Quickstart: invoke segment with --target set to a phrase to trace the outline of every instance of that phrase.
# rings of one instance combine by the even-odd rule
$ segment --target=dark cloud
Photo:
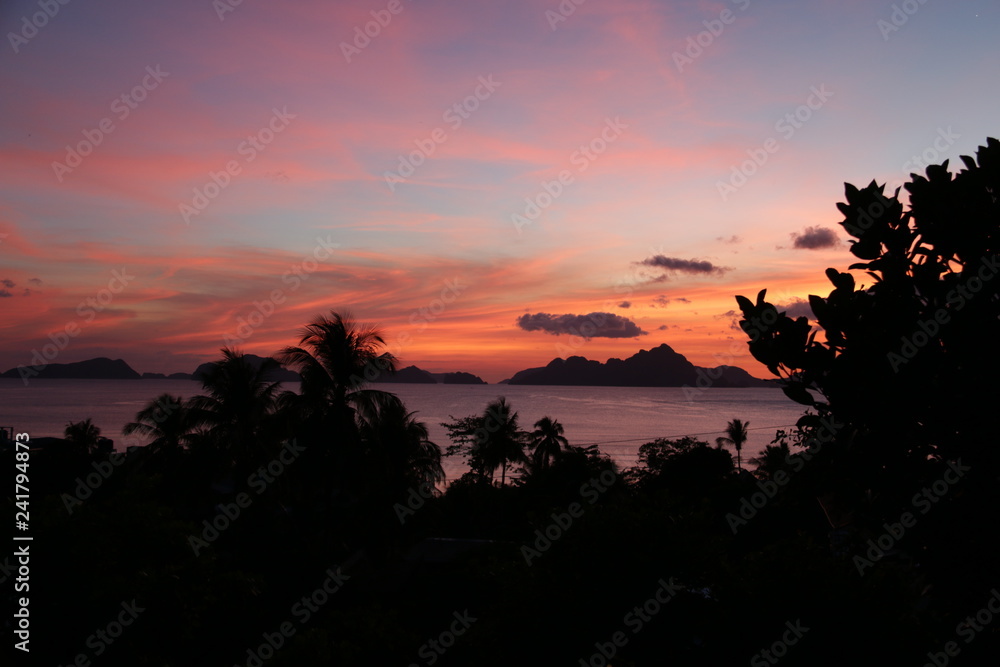
[[[619,309],[620,308],[627,309],[631,307],[631,305],[632,305],[630,301],[623,301],[618,304]]]
[[[668,326],[666,325],[662,325],[658,327],[658,330],[664,330],[668,329]]]
[[[29,280],[28,278],[28,283],[34,285],[40,285],[42,284],[42,280],[38,278],[30,278]]]
[[[783,305],[776,305],[778,312],[785,312],[787,316],[793,319],[803,316],[811,320],[815,320],[815,316],[808,301],[797,297]]]
[[[729,237],[723,237],[721,236],[716,238],[716,240],[728,244],[733,244],[738,243],[742,241],[741,237],[737,235],[733,235]]]
[[[631,338],[648,334],[627,318],[610,313],[594,312],[586,315],[565,314],[559,315],[545,313],[525,314],[517,318],[517,326],[526,331],[542,331],[554,335],[567,334],[581,336],[585,338]]]
[[[5,289],[0,289],[0,298],[13,297],[12,293]]]
[[[801,233],[792,233],[793,245],[794,249],[818,249],[829,248],[837,246],[839,241],[834,231],[828,228],[809,226]]]
[[[672,272],[699,275],[720,275],[732,269],[717,266],[706,260],[682,259],[658,254],[643,260],[637,264],[662,269],[668,272]]]
[[[690,303],[692,302],[688,299],[683,297],[675,297],[675,301],[686,303]]]
[[[16,286],[15,282],[9,279],[3,279],[1,280],[0,281],[0,285],[2,285],[7,288],[12,288]]]

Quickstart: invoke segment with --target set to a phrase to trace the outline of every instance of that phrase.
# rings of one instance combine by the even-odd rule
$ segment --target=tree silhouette
[[[151,401],[141,410],[136,415],[135,421],[125,424],[122,430],[123,435],[138,435],[149,439],[148,446],[154,451],[175,451],[185,448],[190,440],[192,428],[191,418],[184,401],[181,397],[164,393]]]
[[[426,425],[414,418],[414,412],[407,412],[403,403],[393,395],[394,399],[378,404],[364,404],[359,411],[358,416],[361,436],[371,460],[376,463],[377,469],[374,473],[386,481],[389,493],[403,493],[424,483],[435,484],[444,480],[445,476],[441,463],[441,451],[439,446],[430,440]]]
[[[368,415],[398,413],[396,396],[388,392],[364,388],[366,383],[384,370],[395,371],[396,357],[382,349],[385,343],[380,330],[375,326],[357,323],[348,312],[331,311],[329,315],[320,315],[300,330],[299,345],[284,347],[275,357],[282,363],[299,372],[301,376],[300,393],[286,392],[280,398],[281,409],[294,424],[294,431],[311,447],[307,459],[317,465],[312,474],[326,477],[328,487],[331,477],[338,481],[334,486],[362,490],[356,470],[365,465],[366,454],[359,429],[359,412]]]
[[[528,434],[518,428],[518,412],[513,412],[505,397],[500,397],[489,403],[481,415],[475,415],[441,424],[449,430],[449,436],[455,444],[449,447],[446,452],[447,456],[458,454],[465,456],[470,467],[475,474],[481,477],[488,476],[492,480],[497,468],[501,468],[501,485],[505,485],[507,465],[528,462],[524,449]]]
[[[321,410],[327,406],[346,406],[348,394],[358,390],[384,370],[395,371],[397,360],[392,354],[381,350],[385,344],[381,331],[375,326],[356,323],[348,311],[341,314],[331,310],[330,316],[320,315],[301,330],[299,345],[286,347],[276,357],[281,363],[298,370],[302,377],[302,395],[317,404],[316,408]]]
[[[535,430],[531,433],[529,446],[532,451],[531,455],[533,467],[537,469],[546,469],[550,463],[558,457],[563,450],[569,446],[568,440],[563,436],[564,430],[562,424],[548,416],[544,416],[534,423]]]
[[[299,395],[290,394],[283,397],[283,401],[294,406],[297,418],[323,431],[326,436],[335,433],[346,435],[355,431],[354,408],[359,405],[377,413],[380,404],[386,404],[396,398],[387,392],[364,389],[365,384],[383,370],[395,371],[396,359],[392,354],[382,351],[384,340],[378,327],[356,323],[349,313],[341,314],[331,310],[330,316],[320,315],[301,330],[299,345],[286,347],[275,357],[282,363],[298,371],[301,376],[301,391]]]
[[[88,418],[82,421],[68,423],[64,430],[64,434],[65,438],[75,444],[85,453],[92,454],[96,452],[98,444],[101,439],[101,429],[92,423],[92,419]]]
[[[755,300],[737,296],[751,354],[782,379],[784,392],[792,399],[817,411],[798,419],[799,430],[828,434],[820,449],[811,448],[811,464],[796,476],[827,513],[833,541],[855,550],[920,501],[913,493],[954,481],[921,520],[920,530],[908,531],[900,553],[913,563],[911,587],[922,591],[920,605],[932,605],[940,616],[959,615],[969,604],[967,594],[995,578],[994,540],[1000,524],[995,512],[983,511],[1000,503],[996,478],[1000,457],[995,442],[996,382],[1000,369],[996,343],[1000,335],[1000,142],[990,137],[975,157],[961,156],[965,169],[952,175],[947,162],[929,167],[903,186],[909,195],[908,211],[899,199],[899,189],[889,198],[874,180],[862,190],[845,183],[846,201],[837,205],[844,217],[841,224],[851,239],[850,251],[858,260],[844,272],[829,267],[825,274],[834,287],[828,296],[808,296],[818,329],[813,329],[806,317],[791,318],[766,299],[766,289]]]
[[[768,444],[765,448],[758,456],[748,459],[748,463],[755,466],[754,475],[759,478],[764,480],[772,478],[775,472],[787,468],[789,459],[792,455],[788,443],[781,440],[778,444]]]
[[[639,467],[629,471],[631,477],[635,477],[641,486],[652,488],[669,488],[685,493],[701,493],[730,474],[733,468],[732,455],[720,447],[712,448],[708,443],[688,436],[674,440],[663,438],[641,445],[638,452]]]
[[[224,348],[220,360],[212,364],[202,377],[202,384],[206,394],[193,397],[188,404],[188,416],[192,427],[201,428],[208,443],[226,457],[227,463],[242,468],[252,467],[254,463],[262,463],[273,454],[282,435],[277,415],[277,400],[281,384],[268,379],[279,366],[275,360],[267,358],[257,367],[240,351]]]
[[[850,250],[860,261],[847,267],[871,283],[857,287],[855,275],[830,268],[825,271],[834,288],[827,297],[810,295],[809,302],[821,331],[813,330],[807,318],[792,319],[765,300],[766,290],[759,292],[755,303],[743,296],[735,297],[744,316],[739,325],[750,338],[749,352],[783,380],[785,393],[795,401],[816,409],[819,415],[803,418],[815,425],[825,418],[844,425],[837,438],[838,459],[849,459],[849,467],[864,462],[868,484],[902,478],[881,474],[888,470],[918,474],[928,459],[945,460],[961,457],[991,466],[997,465],[997,450],[979,445],[990,440],[996,392],[981,389],[981,378],[993,381],[1000,371],[1000,360],[994,349],[1000,333],[1000,257],[1000,142],[992,138],[977,150],[977,159],[961,156],[966,168],[953,176],[946,162],[926,168],[926,177],[915,174],[904,187],[909,194],[909,210],[905,211],[897,193],[888,198],[874,181],[862,190],[845,183],[846,202],[837,205],[845,219],[840,223],[852,238]],[[859,462],[857,451],[866,452]]]
[[[486,435],[478,444],[478,453],[486,468],[492,476],[497,468],[501,469],[501,486],[505,485],[506,471],[509,464],[522,463],[527,460],[524,453],[525,433],[519,429],[517,412],[512,410],[504,397],[500,397],[487,405],[483,417]]]
[[[744,422],[739,419],[733,419],[728,423],[725,431],[726,435],[716,439],[717,446],[729,445],[733,446],[737,454],[737,467],[741,469],[741,450],[748,437],[747,429],[750,422]]]

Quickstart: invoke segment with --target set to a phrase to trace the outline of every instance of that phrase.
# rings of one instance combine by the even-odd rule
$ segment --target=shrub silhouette
[[[852,238],[850,250],[861,261],[848,266],[849,271],[862,271],[871,284],[858,286],[855,275],[830,268],[825,271],[834,288],[827,297],[810,295],[809,302],[823,336],[803,316],[793,320],[765,300],[766,290],[759,292],[755,303],[743,296],[736,297],[743,314],[740,326],[750,338],[750,353],[784,380],[784,392],[793,399],[850,426],[840,433],[841,450],[850,445],[852,466],[861,463],[854,448],[862,448],[871,472],[919,467],[929,459],[945,460],[963,457],[968,462],[996,464],[994,448],[982,446],[988,441],[995,392],[983,389],[982,380],[993,383],[999,370],[995,346],[1000,330],[1000,291],[998,245],[1000,241],[1000,142],[992,138],[977,151],[977,160],[962,155],[966,169],[953,176],[947,162],[928,167],[926,177],[914,174],[904,187],[909,194],[909,210],[905,211],[897,191],[891,198],[874,181],[862,190],[845,183],[846,202],[837,204],[845,219],[840,223]]]
[[[660,438],[639,447],[638,460],[641,467],[634,471],[640,484],[647,488],[667,488],[682,494],[703,494],[727,476],[733,469],[733,459],[729,452],[718,447],[710,447],[707,442],[687,436],[677,439]]]
[[[992,509],[1000,499],[996,479],[998,457],[993,426],[999,359],[995,346],[1000,332],[1000,202],[1000,142],[990,137],[973,158],[961,156],[966,169],[952,175],[947,163],[927,167],[926,177],[914,174],[905,188],[910,198],[906,211],[897,191],[889,198],[874,181],[862,190],[845,183],[846,202],[837,204],[857,262],[847,267],[861,276],[831,268],[825,271],[834,288],[826,297],[811,295],[809,300],[819,331],[804,317],[792,319],[766,300],[766,289],[755,298],[736,297],[743,314],[740,326],[750,338],[749,352],[783,380],[783,390],[791,398],[817,411],[800,418],[798,426],[808,432],[823,428],[834,434],[813,463],[796,477],[821,504],[832,526],[838,516],[840,554],[857,554],[905,511],[913,513],[919,522],[890,554],[912,594],[912,612],[933,608],[942,627],[973,605],[976,593],[996,578],[995,558],[988,558],[1000,520]],[[933,503],[918,510],[918,499],[934,487]]]

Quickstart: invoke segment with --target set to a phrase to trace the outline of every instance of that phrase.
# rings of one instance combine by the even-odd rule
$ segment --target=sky
[[[767,289],[770,300],[808,317],[801,300],[831,291],[822,271],[852,263],[837,207],[847,182],[862,186],[874,179],[892,190],[927,165],[969,154],[997,133],[1000,6],[979,0],[654,2],[626,0],[270,2],[263,0],[34,1],[0,3],[0,314],[0,367],[121,357],[139,372],[189,372],[227,345],[265,356],[297,341],[299,327],[332,310],[378,325],[402,366],[476,373],[491,383],[558,357],[623,358],[665,342],[699,366],[736,365],[767,378],[734,321],[735,297]]]

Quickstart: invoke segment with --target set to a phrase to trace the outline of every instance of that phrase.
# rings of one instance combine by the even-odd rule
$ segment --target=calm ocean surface
[[[638,447],[658,437],[677,437],[696,434],[711,443],[721,434],[728,420],[738,418],[750,421],[749,441],[743,448],[743,461],[759,452],[773,439],[776,428],[794,424],[805,408],[789,400],[779,389],[707,389],[688,399],[683,388],[390,384],[374,386],[397,394],[429,429],[432,440],[444,448],[450,443],[440,422],[482,412],[487,402],[503,394],[519,414],[521,427],[528,431],[536,420],[547,415],[562,422],[570,445],[596,444],[622,466],[634,466]],[[121,428],[149,401],[165,391],[186,398],[200,392],[200,383],[186,380],[32,380],[27,388],[19,379],[0,379],[0,426],[8,426],[36,437],[61,436],[67,422],[90,418],[102,429],[102,434],[113,439],[117,450],[144,443],[139,438],[121,436]],[[466,469],[459,460],[446,460],[445,468],[451,480]]]

